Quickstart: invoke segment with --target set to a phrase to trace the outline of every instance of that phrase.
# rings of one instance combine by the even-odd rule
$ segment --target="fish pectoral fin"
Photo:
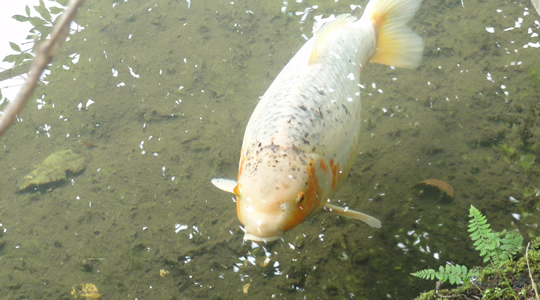
[[[378,219],[363,213],[333,205],[329,203],[325,203],[324,208],[325,210],[338,215],[359,220],[362,221],[372,227],[379,228],[381,228],[381,223]]]
[[[216,187],[222,190],[227,192],[234,193],[234,188],[236,187],[237,183],[237,181],[229,179],[221,178],[213,178],[211,181]]]

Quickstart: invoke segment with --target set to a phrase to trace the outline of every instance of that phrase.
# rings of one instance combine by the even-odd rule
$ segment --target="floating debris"
[[[428,179],[423,181],[416,184],[416,186],[423,186],[434,187],[438,189],[451,199],[455,198],[454,197],[454,190],[452,186],[445,182],[440,180],[434,179]]]
[[[85,169],[86,165],[84,157],[69,150],[61,150],[50,155],[29,174],[23,178],[17,188],[18,192],[28,191],[34,189],[34,190],[42,186],[55,183],[59,183],[67,180],[66,173],[67,172],[74,174],[81,172]]]
[[[305,238],[304,235],[300,234],[302,235],[298,235],[295,239],[293,243],[294,246],[298,248],[301,248],[303,246]]]
[[[170,271],[168,271],[164,269],[160,269],[159,273],[162,278],[170,274]]]
[[[249,288],[250,287],[250,283],[246,283],[248,284],[244,284],[243,287],[243,292],[244,294],[248,294]]]
[[[86,284],[79,284],[72,287],[71,295],[76,299],[89,299],[98,300],[102,297],[97,288],[94,284],[88,283]]]

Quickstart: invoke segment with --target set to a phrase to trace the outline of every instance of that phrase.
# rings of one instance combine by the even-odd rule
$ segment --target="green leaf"
[[[20,15],[16,15],[12,16],[12,18],[20,22],[26,22],[30,19],[28,17]]]
[[[63,8],[55,7],[54,6],[49,8],[52,15],[53,14],[59,14],[65,11],[64,10]]]
[[[30,9],[28,5],[25,6],[25,11],[27,16],[30,17]]]
[[[7,62],[14,63],[17,58],[20,55],[18,55],[12,54],[14,55],[9,55],[5,57],[4,56],[3,62]]]
[[[52,22],[52,19],[50,14],[48,10],[43,1],[44,0],[40,0],[40,4],[38,6],[34,6],[34,9],[40,14],[43,19],[49,22]]]
[[[37,17],[32,17],[30,18],[29,19],[30,22],[34,27],[43,26],[47,23],[42,19]]]
[[[67,6],[68,4],[68,0],[56,0],[56,2],[63,6]]]
[[[12,42],[9,42],[10,46],[13,50],[18,52],[22,52],[22,51],[18,45]]]
[[[24,62],[33,59],[33,56],[31,54],[27,53],[21,53],[17,58],[15,61],[15,65],[20,65]]]

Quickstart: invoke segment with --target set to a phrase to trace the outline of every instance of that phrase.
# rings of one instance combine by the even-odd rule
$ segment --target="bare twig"
[[[71,0],[67,8],[61,16],[59,21],[54,28],[50,39],[43,42],[37,48],[35,57],[30,68],[30,72],[28,77],[20,91],[14,100],[8,104],[2,115],[0,115],[0,139],[14,121],[16,117],[22,110],[28,99],[33,93],[41,75],[44,70],[51,61],[60,45],[64,42],[69,31],[70,24],[84,0]]]
[[[529,264],[528,254],[528,250],[530,245],[530,242],[529,242],[526,248],[526,252],[525,256],[527,265],[530,278],[531,282],[531,286],[533,287],[535,294],[537,300],[540,299],[539,296],[531,271]]]

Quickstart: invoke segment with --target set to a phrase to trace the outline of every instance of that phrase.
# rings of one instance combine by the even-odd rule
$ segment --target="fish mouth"
[[[245,232],[244,239],[245,240],[254,241],[252,242],[261,243],[270,243],[279,240],[281,237],[281,235],[263,237],[252,234],[248,232]]]

